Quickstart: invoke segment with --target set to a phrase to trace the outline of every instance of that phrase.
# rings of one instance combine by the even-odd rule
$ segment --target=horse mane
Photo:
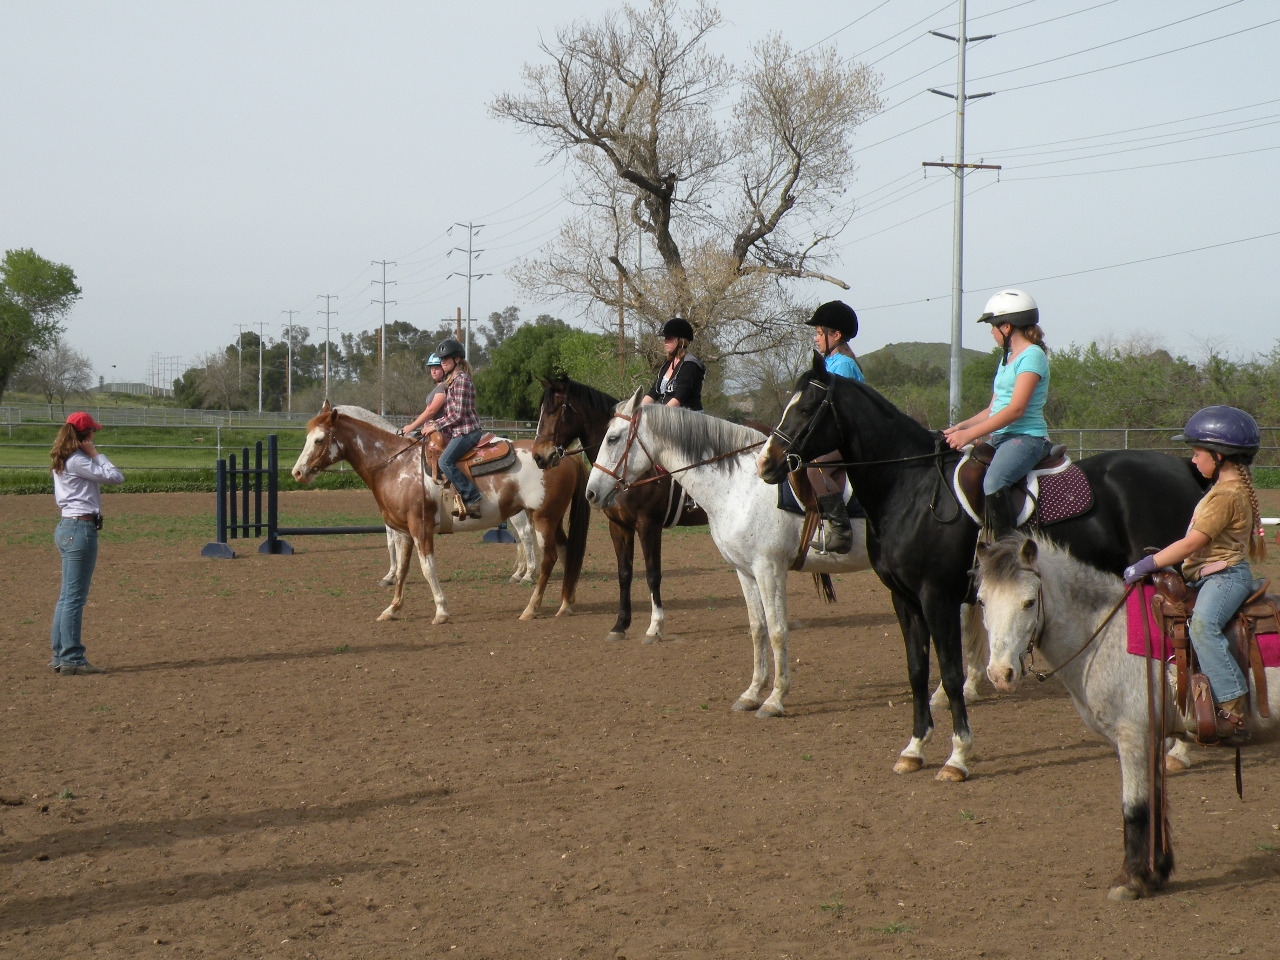
[[[586,384],[575,381],[566,377],[558,381],[552,381],[553,384],[563,384],[567,397],[571,394],[575,400],[579,401],[594,413],[608,419],[612,417],[613,413],[619,402],[617,398]]]
[[[381,416],[365,408],[353,405],[339,405],[332,408],[335,412],[366,423],[385,431],[394,432],[397,428]]]
[[[1018,534],[1000,539],[982,554],[979,577],[984,581],[1000,582],[1013,579],[1028,568],[1022,557],[1023,546],[1029,539],[1036,543],[1035,572],[1047,589],[1054,589],[1063,593],[1067,603],[1084,607],[1109,605],[1114,602],[1123,584],[1115,575],[1092,566],[1074,556],[1066,549],[1041,534]]]
[[[643,418],[650,423],[654,433],[672,446],[679,455],[695,463],[761,442],[766,435],[753,428],[717,418],[698,411],[652,403],[644,408]],[[742,457],[726,457],[710,465],[731,472],[743,465]]]

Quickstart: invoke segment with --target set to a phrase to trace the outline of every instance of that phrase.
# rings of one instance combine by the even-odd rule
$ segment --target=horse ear
[[[627,412],[633,412],[639,406],[644,393],[644,387],[638,387],[632,396],[627,402]]]
[[[325,413],[329,412],[332,408],[329,399],[326,397],[324,401],[320,412]]]
[[[536,379],[537,379],[544,389],[550,389],[551,385],[551,381],[539,375]]]
[[[1028,536],[1023,544],[1019,555],[1022,562],[1028,567],[1034,569],[1036,560],[1038,556],[1038,546],[1034,538]]]
[[[825,372],[826,370],[825,360],[822,355],[822,354],[815,350],[814,349],[811,369],[815,372]]]

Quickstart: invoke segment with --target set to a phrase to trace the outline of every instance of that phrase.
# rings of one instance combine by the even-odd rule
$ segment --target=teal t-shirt
[[[861,382],[865,382],[864,376],[859,366],[853,358],[839,352],[833,352],[824,358],[827,371],[833,374]]]
[[[1046,401],[1050,376],[1047,356],[1041,347],[1033,344],[1029,346],[1009,365],[1003,362],[998,367],[994,381],[991,414],[996,414],[1010,403],[1017,376],[1023,373],[1034,373],[1039,375],[1039,379],[1025,411],[1019,419],[995,432],[995,436],[1024,435],[1048,438],[1047,425],[1043,415],[1043,409]]]

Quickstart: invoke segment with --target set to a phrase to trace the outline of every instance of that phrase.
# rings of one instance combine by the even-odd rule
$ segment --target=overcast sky
[[[467,231],[455,223],[484,224],[474,237],[472,317],[517,304],[526,319],[546,311],[579,323],[570,307],[533,301],[504,272],[548,242],[572,208],[561,198],[568,181],[528,138],[487,114],[495,94],[519,88],[521,67],[558,26],[609,7],[585,0],[414,2],[409,0],[201,2],[1,0],[0,249],[26,247],[74,269],[84,290],[66,335],[108,379],[147,381],[235,341],[241,324],[277,340],[290,316],[324,339],[323,294],[332,294],[331,336],[376,327],[386,298],[388,318],[429,328],[467,305],[466,260]],[[966,158],[1003,167],[969,175],[965,208],[964,342],[984,350],[990,341],[973,322],[991,293],[1017,284],[1038,299],[1049,345],[1138,338],[1196,360],[1211,348],[1238,360],[1268,353],[1280,337],[1276,268],[1280,253],[1280,57],[1280,6],[1272,0],[969,0],[969,34],[997,36],[968,46],[968,93],[996,93],[967,105]],[[826,42],[880,72],[886,108],[857,133],[856,215],[837,243],[833,273],[852,285],[846,293],[814,280],[799,290],[815,304],[838,296],[853,305],[863,321],[858,353],[900,341],[946,341],[950,337],[953,180],[921,161],[955,158],[954,103],[927,88],[955,89],[955,44],[927,32],[957,33],[958,3],[938,0],[810,0],[804,4],[729,0],[713,43],[732,61],[745,62],[751,43],[776,30],[798,49]],[[394,261],[383,297],[381,260]]]

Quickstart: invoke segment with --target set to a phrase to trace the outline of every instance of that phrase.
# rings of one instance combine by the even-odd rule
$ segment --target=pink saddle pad
[[[1150,610],[1150,601],[1155,592],[1154,585],[1143,583],[1126,597],[1127,633],[1127,649],[1130,654],[1145,655],[1149,636],[1153,655],[1165,660],[1173,660],[1173,650],[1161,634]],[[1264,667],[1280,667],[1280,634],[1260,634],[1257,639]]]

